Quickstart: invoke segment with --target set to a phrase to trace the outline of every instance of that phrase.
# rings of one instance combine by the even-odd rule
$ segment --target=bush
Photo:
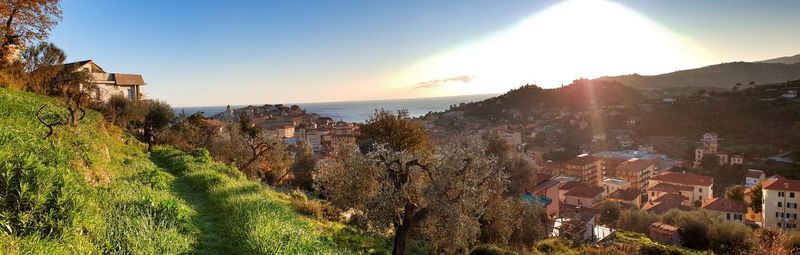
[[[68,169],[47,166],[29,156],[12,157],[0,153],[0,220],[1,232],[17,236],[39,235],[43,237],[58,237],[72,228],[82,208],[82,202],[78,194],[82,189],[77,177]]]
[[[469,254],[472,255],[517,255],[518,253],[498,247],[494,245],[480,245],[475,247],[471,250]]]

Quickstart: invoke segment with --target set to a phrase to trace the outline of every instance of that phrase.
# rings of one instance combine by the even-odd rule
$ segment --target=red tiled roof
[[[575,181],[568,181],[559,187],[559,190],[570,190],[582,184],[581,182]]]
[[[619,189],[613,192],[607,196],[607,198],[614,199],[618,199],[626,201],[631,201],[641,197],[641,190],[633,188],[628,188],[626,189]]]
[[[537,181],[536,181],[538,186],[539,185],[545,182],[546,182],[552,178],[552,175],[548,174],[541,173],[537,173],[536,175]]]
[[[691,173],[679,172],[664,172],[650,178],[650,180],[653,180],[665,182],[683,184],[688,185],[705,186],[709,186],[713,185],[714,181],[713,177],[695,174]]]
[[[584,184],[583,185],[579,185],[572,189],[566,193],[565,192],[565,196],[569,196],[583,198],[594,198],[603,193],[604,189],[601,187],[595,186],[591,186]]]
[[[647,189],[648,193],[649,191],[664,192],[673,193],[677,193],[681,191],[693,191],[693,187],[676,185],[671,184],[667,183],[660,183],[658,184],[653,186]]]
[[[748,178],[760,178],[766,174],[762,171],[761,170],[749,169],[748,171],[747,169],[746,176]]]
[[[693,207],[680,204],[677,205],[669,203],[663,202],[648,202],[643,206],[642,210],[659,215],[665,213],[670,210],[675,209],[683,211],[692,211],[697,209]]]
[[[763,189],[768,190],[779,190],[796,191],[800,191],[800,180],[791,180],[783,178],[773,178],[767,180],[763,182]]]
[[[662,202],[672,204],[682,204],[683,201],[688,199],[684,196],[679,194],[673,193],[668,193],[670,194],[665,194],[653,200],[653,202]]]
[[[741,201],[734,200],[720,197],[718,198],[707,199],[703,204],[702,208],[709,210],[725,212],[735,212],[744,213],[747,211],[747,207],[745,203]]]
[[[587,156],[580,156],[570,160],[565,163],[565,165],[572,166],[581,166],[581,167],[589,164],[593,164],[597,161],[601,160],[600,158],[589,155],[585,155]]]
[[[621,172],[639,172],[656,164],[651,160],[644,160],[638,159],[636,160],[629,160],[622,163],[618,165],[616,169],[618,173]]]

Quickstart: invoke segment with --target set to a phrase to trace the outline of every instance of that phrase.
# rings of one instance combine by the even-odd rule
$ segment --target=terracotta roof
[[[800,191],[800,180],[791,180],[783,178],[772,178],[767,180],[762,183],[763,189],[767,190],[779,190],[796,191]]]
[[[145,85],[145,83],[142,76],[138,74],[124,74],[114,73],[115,80],[117,85]]]
[[[683,211],[692,211],[697,209],[690,206],[679,204],[678,205],[665,202],[648,202],[643,206],[642,210],[659,215],[665,213],[670,210],[675,209]]]
[[[688,199],[684,196],[679,194],[673,193],[669,193],[661,196],[653,200],[653,202],[662,202],[671,204],[675,204],[675,205],[679,204]]]
[[[570,190],[582,184],[581,182],[575,181],[568,181],[559,187],[559,190]]]
[[[632,188],[628,188],[626,189],[619,189],[613,192],[607,196],[607,198],[614,199],[618,199],[626,201],[636,200],[634,199],[640,198],[642,191],[638,189]]]
[[[563,164],[554,162],[545,162],[540,169],[541,172],[553,174],[557,174],[558,172],[557,170],[561,169],[565,166]]]
[[[595,163],[597,161],[601,160],[600,158],[589,155],[585,155],[587,156],[580,156],[570,160],[565,163],[565,165],[572,166],[584,166],[586,165]]]
[[[594,198],[600,195],[604,192],[604,188],[597,186],[591,186],[584,184],[583,185],[579,185],[572,189],[566,193],[565,192],[565,196],[568,196],[584,198]]]
[[[655,222],[650,225],[650,228],[656,228],[664,230],[671,232],[676,232],[680,229],[678,227],[660,222]]]
[[[762,171],[761,170],[749,169],[748,171],[747,169],[746,176],[748,178],[760,178],[766,174]]]
[[[715,198],[707,199],[703,204],[702,208],[709,210],[725,212],[735,212],[744,213],[747,211],[747,207],[745,203],[741,201],[734,200],[726,198],[718,197],[720,198]]]
[[[706,186],[711,186],[714,182],[714,178],[712,177],[690,173],[680,172],[664,172],[650,178],[650,180],[653,180],[665,182],[683,184],[687,185]]]
[[[661,192],[674,193],[678,193],[681,191],[693,191],[694,187],[675,185],[667,183],[660,183],[658,184],[646,189],[648,192],[652,191]]]
[[[552,178],[552,175],[548,174],[541,173],[537,173],[536,176],[537,180],[536,178],[537,185],[541,184],[548,181]]]
[[[623,162],[616,167],[617,173],[622,172],[639,172],[645,170],[645,169],[655,165],[655,164],[656,163],[651,160],[634,159]]]

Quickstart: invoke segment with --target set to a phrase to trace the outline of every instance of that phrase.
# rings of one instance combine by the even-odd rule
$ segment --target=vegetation
[[[144,152],[147,147],[113,126],[106,125],[99,113],[88,110],[83,124],[74,128],[66,128],[47,140],[40,139],[48,130],[32,117],[42,104],[58,110],[59,101],[29,93],[0,89],[0,152],[0,187],[4,195],[0,197],[0,232],[0,251],[5,254],[88,254],[92,253],[125,254],[225,253],[229,254],[278,253],[368,253],[384,251],[384,240],[370,237],[338,223],[299,216],[292,208],[290,197],[248,180],[234,167],[212,162],[209,153],[203,149],[184,152],[167,147],[154,147],[150,156]]]

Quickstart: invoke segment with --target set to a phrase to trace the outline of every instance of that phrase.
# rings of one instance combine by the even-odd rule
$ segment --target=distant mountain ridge
[[[782,57],[765,60],[761,61],[756,61],[759,63],[769,63],[790,64],[795,64],[800,63],[800,54],[796,54],[798,55]]]
[[[648,76],[635,74],[618,76],[602,77],[594,80],[607,81],[616,81],[636,88],[649,89],[655,89],[675,87],[700,87],[731,88],[737,83],[747,84],[752,81],[761,84],[765,84],[776,83],[800,79],[800,63],[787,64],[783,63],[772,63],[775,62],[790,62],[789,58],[800,58],[800,54],[792,57],[767,60],[760,62],[733,62],[714,65],[693,69],[678,71],[664,74]]]

